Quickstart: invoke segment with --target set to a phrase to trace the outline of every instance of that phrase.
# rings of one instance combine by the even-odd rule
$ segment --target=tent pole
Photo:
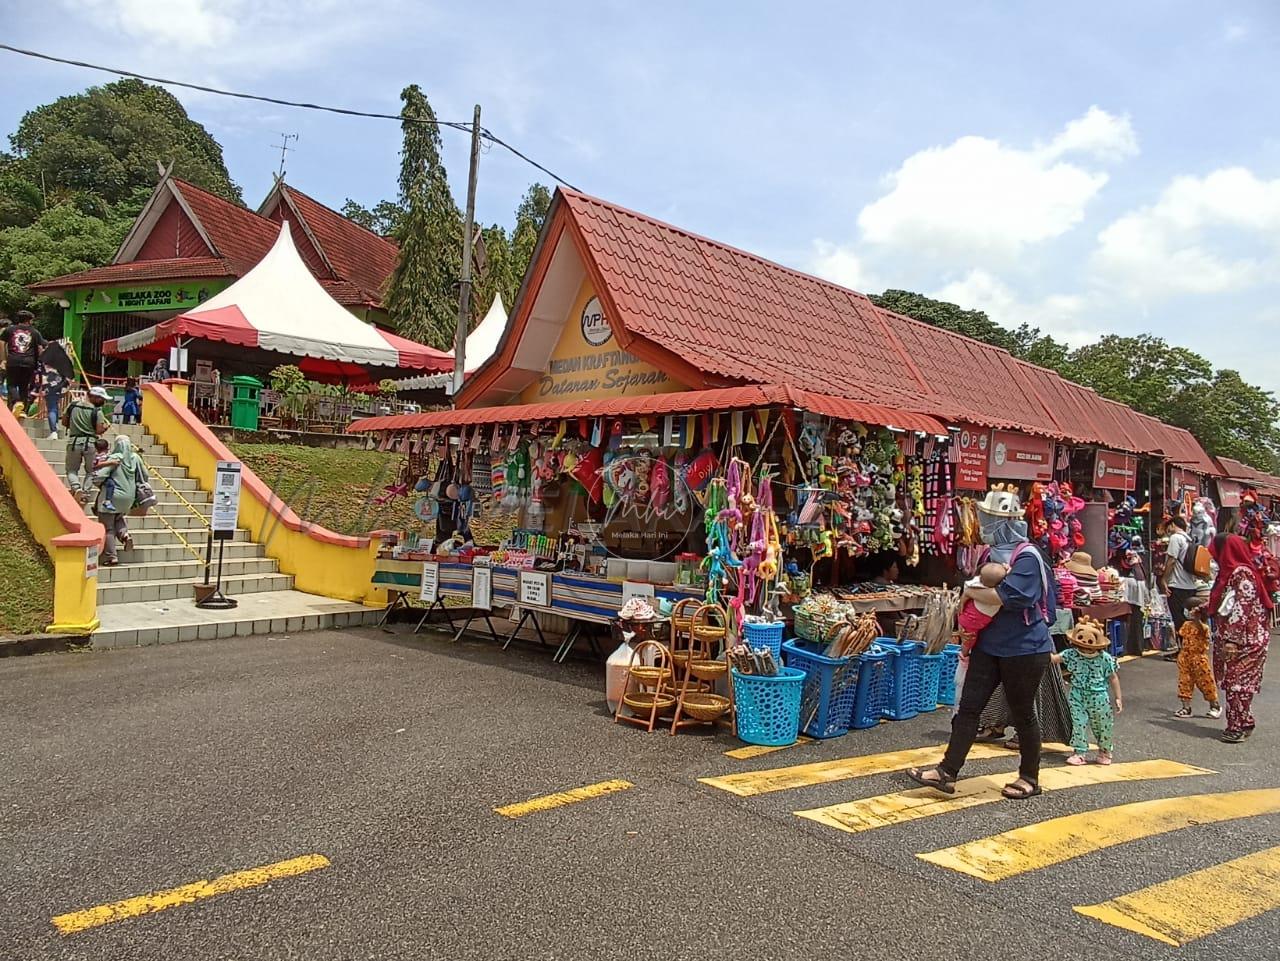
[[[481,109],[479,104],[474,106],[467,196],[465,213],[461,276],[460,283],[458,316],[454,342],[454,370],[452,396],[456,397],[461,392],[466,364],[465,352],[466,340],[469,329],[472,276],[472,258],[475,204],[480,146],[480,121]]]

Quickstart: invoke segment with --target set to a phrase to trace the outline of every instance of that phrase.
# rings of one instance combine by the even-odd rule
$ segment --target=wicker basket
[[[674,710],[677,699],[674,694],[643,691],[625,694],[621,702],[639,716],[649,716],[656,702],[658,716],[665,716]]]
[[[688,668],[691,675],[696,678],[703,681],[715,681],[727,675],[728,666],[725,661],[714,659],[695,659],[688,662]]]
[[[681,711],[697,721],[710,722],[717,720],[729,711],[731,706],[729,699],[722,695],[705,692],[690,692],[683,695]]]
[[[654,666],[640,665],[630,668],[630,676],[640,684],[652,686],[662,682],[669,682],[673,676],[670,668]]]

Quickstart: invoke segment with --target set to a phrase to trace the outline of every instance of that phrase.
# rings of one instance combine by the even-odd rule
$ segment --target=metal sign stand
[[[219,461],[217,465],[212,507],[211,528],[212,537],[219,542],[218,561],[215,588],[211,595],[196,602],[196,606],[205,609],[232,609],[238,607],[238,601],[224,595],[221,588],[224,548],[225,542],[233,538],[238,522],[238,512],[241,481],[241,463],[233,461]]]

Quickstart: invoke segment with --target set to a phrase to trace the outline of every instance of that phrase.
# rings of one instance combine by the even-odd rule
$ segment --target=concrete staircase
[[[204,578],[203,562],[211,497],[175,458],[139,425],[115,425],[108,437],[126,433],[137,447],[151,475],[158,502],[146,516],[127,519],[134,543],[132,550],[119,550],[120,565],[100,568],[98,576],[98,613],[102,627],[93,636],[93,647],[106,649],[190,640],[356,626],[376,622],[381,613],[359,605],[295,591],[292,576],[280,572],[277,564],[247,530],[238,530],[224,548],[222,587],[224,594],[237,600],[239,607],[224,612],[194,607],[193,583]],[[65,483],[65,439],[50,438],[46,423],[28,420],[24,424],[42,454]]]

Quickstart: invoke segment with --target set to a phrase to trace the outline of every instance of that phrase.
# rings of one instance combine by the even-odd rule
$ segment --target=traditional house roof
[[[867,296],[571,189],[556,192],[535,257],[498,351],[466,384],[457,400],[460,407],[495,401],[519,391],[539,365],[539,352],[521,343],[528,328],[544,338],[556,310],[536,305],[542,287],[552,286],[561,301],[575,274],[564,266],[566,244],[578,254],[621,347],[666,370],[692,390],[746,384],[785,385],[939,417],[953,423],[968,422],[1161,457],[1206,474],[1219,472],[1192,436],[1107,399],[1050,371],[1021,361],[1004,350],[877,307]]]
[[[136,281],[236,278],[247,274],[274,245],[282,219],[291,219],[299,230],[299,254],[328,293],[343,306],[381,307],[381,294],[395,266],[399,251],[395,244],[368,231],[315,200],[279,182],[257,213],[177,178],[167,178],[158,185],[123,242],[111,265],[50,279],[30,286],[33,291],[42,292]]]

